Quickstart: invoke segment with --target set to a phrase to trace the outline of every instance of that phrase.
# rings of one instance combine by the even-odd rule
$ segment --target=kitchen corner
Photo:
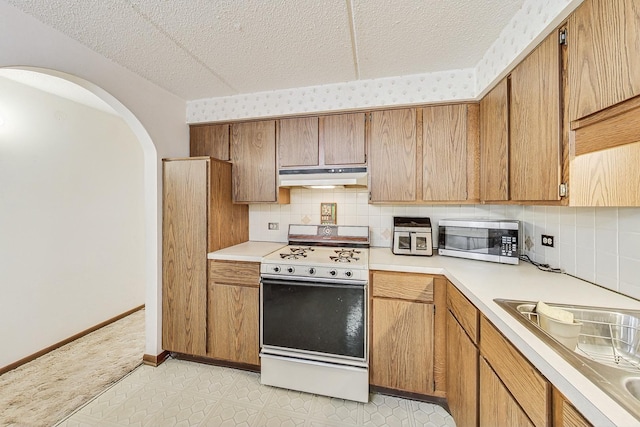
[[[633,309],[638,309],[638,301],[565,274],[557,274],[540,271],[531,264],[522,263],[518,266],[437,256],[428,258],[392,255],[390,248],[370,248],[369,265],[371,271],[381,270],[444,275],[451,283],[455,285],[544,376],[570,400],[573,405],[594,425],[637,425],[638,421],[568,363],[560,356],[495,303],[493,299],[500,298],[550,302],[581,305],[594,305]]]

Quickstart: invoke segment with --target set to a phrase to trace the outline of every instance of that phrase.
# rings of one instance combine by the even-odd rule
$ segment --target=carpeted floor
[[[0,426],[26,426],[30,427],[51,426],[64,418],[141,364],[145,346],[144,327],[144,310],[140,310],[126,317],[0,376]]]

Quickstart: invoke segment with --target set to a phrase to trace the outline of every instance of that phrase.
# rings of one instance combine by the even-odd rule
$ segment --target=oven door
[[[368,360],[367,331],[367,286],[366,282],[356,284],[337,281],[276,279],[262,276],[260,299],[261,309],[260,342],[263,353],[297,357],[323,361],[360,365]]]

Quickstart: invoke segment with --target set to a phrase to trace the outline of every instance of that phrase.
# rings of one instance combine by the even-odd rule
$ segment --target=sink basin
[[[573,313],[575,320],[581,323],[576,348],[568,348],[541,328],[535,308],[537,302],[512,300],[496,299],[496,303],[553,349],[569,363],[632,414],[640,421],[640,311],[548,303],[549,306],[563,309]]]

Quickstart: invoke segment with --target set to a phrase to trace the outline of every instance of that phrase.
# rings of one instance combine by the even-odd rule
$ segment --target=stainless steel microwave
[[[441,255],[510,264],[518,264],[520,252],[519,248],[520,240],[520,222],[516,220],[469,219],[447,219],[439,221],[438,240],[438,253]]]

